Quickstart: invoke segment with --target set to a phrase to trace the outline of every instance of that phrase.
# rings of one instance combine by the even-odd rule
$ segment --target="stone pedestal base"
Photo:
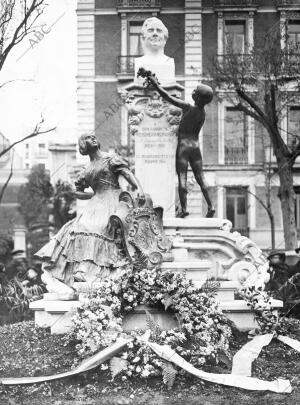
[[[80,304],[80,301],[61,301],[47,300],[44,299],[36,301],[30,303],[30,309],[34,311],[35,315],[35,325],[39,327],[50,327],[51,334],[60,334],[69,333],[71,326],[71,320]]]
[[[77,308],[80,304],[79,301],[51,301],[39,300],[31,303],[30,308],[35,312],[35,325],[39,327],[50,327],[52,334],[64,334],[69,332],[71,328],[71,320]],[[220,289],[221,293],[225,299],[220,302],[221,309],[236,326],[240,331],[247,331],[251,330],[257,326],[254,316],[254,312],[248,307],[245,301],[241,300],[233,300],[232,293],[226,284],[224,290]],[[126,333],[136,329],[147,330],[147,316],[144,306],[140,306],[133,311],[125,315],[123,323],[123,328]],[[178,322],[175,315],[170,312],[161,311],[151,308],[146,308],[156,323],[164,330],[168,330],[178,327]],[[282,307],[282,302],[277,300],[272,300],[272,306],[275,312]]]
[[[223,311],[236,325],[239,330],[250,330],[255,327],[254,314],[245,301],[235,298],[235,291],[246,285],[264,286],[267,277],[268,263],[262,252],[252,241],[236,232],[231,232],[231,222],[218,218],[188,218],[181,219],[164,219],[164,228],[166,233],[172,240],[172,252],[176,261],[161,263],[162,271],[181,272],[186,271],[187,277],[193,280],[195,285],[199,287],[210,278],[220,280],[220,285],[217,295]],[[30,304],[30,308],[35,311],[35,323],[39,326],[50,326],[52,333],[65,333],[69,331],[71,325],[70,321],[76,308],[80,305],[80,301],[56,301],[54,296],[48,295],[48,299],[36,301]],[[125,316],[123,326],[125,331],[136,329],[147,329],[145,308],[140,307]],[[175,316],[167,312],[149,309],[152,316],[162,329],[169,329],[178,326]],[[75,289],[79,294],[86,291],[86,283],[76,283]],[[282,301],[272,300],[272,307],[276,312],[282,305]]]
[[[136,329],[146,330],[148,329],[147,322],[147,315],[146,310],[151,316],[151,317],[161,329],[166,330],[172,329],[178,327],[178,322],[174,313],[169,312],[161,311],[141,305],[137,307],[136,306],[135,310],[125,315],[123,321],[123,328],[125,332],[129,332]]]
[[[239,234],[238,232],[231,232],[231,225],[230,221],[220,218],[191,218],[187,217],[183,219],[178,218],[168,219],[164,219],[164,229],[166,234],[172,241],[172,252],[178,267],[185,266],[184,262],[193,262],[199,265],[207,266],[207,278],[212,278],[217,280],[232,281],[237,282],[237,286],[242,286],[246,284],[264,287],[265,282],[268,281],[268,261],[257,245],[248,238]]]

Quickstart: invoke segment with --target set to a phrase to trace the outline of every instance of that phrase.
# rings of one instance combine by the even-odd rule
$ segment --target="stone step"
[[[239,286],[239,284],[237,282],[233,281],[220,281],[220,286],[217,293],[218,300],[221,302],[225,302],[234,301],[234,296]]]
[[[71,320],[81,303],[78,301],[58,301],[41,299],[30,303],[29,308],[33,310],[35,315],[35,325],[41,327],[50,327],[51,334],[60,334],[69,333],[71,326]]]
[[[194,280],[196,286],[200,286],[204,283],[207,278],[207,275],[211,267],[211,262],[204,260],[200,260],[196,261],[185,261],[177,262],[179,261],[169,262],[163,262],[161,265],[161,269],[165,271],[170,271],[175,273],[179,273],[185,271],[186,271],[187,278]]]
[[[230,229],[232,224],[228,220],[221,218],[204,218],[192,217],[188,216],[185,218],[165,218],[163,221],[164,229],[167,235],[174,235],[179,232],[181,236],[190,235],[204,235],[209,236],[209,235],[219,231],[223,231],[224,232],[223,228],[226,224]]]
[[[211,268],[211,262],[206,260],[198,260],[196,261],[184,261],[180,262],[176,261],[172,262],[166,262],[162,263],[161,268],[166,271],[172,271],[173,273],[186,271],[187,278],[192,279],[195,286],[200,288],[207,279],[208,277],[208,273]],[[238,287],[238,283],[234,281],[220,281],[220,286],[219,290],[217,294],[219,301],[225,301],[234,300],[234,294]]]
[[[52,334],[62,334],[70,332],[71,323],[71,319],[80,303],[79,301],[47,301],[43,299],[30,303],[30,308],[35,312],[35,325],[41,327],[50,327]],[[246,302],[242,300],[226,300],[220,302],[220,306],[223,312],[227,315],[229,319],[233,321],[239,330],[244,331],[250,330],[257,326],[255,322],[254,313],[248,306]],[[126,314],[124,329],[128,331],[136,327],[145,327],[146,323],[146,313],[142,308],[138,308],[135,312]],[[159,325],[167,329],[176,327],[176,319],[172,313],[151,309],[149,311]],[[271,300],[272,308],[276,311],[283,306],[282,302],[278,300]]]
[[[221,301],[220,306],[223,312],[236,326],[240,331],[248,331],[253,329],[258,326],[255,320],[255,316],[253,311],[247,304],[244,300],[234,300],[230,301]],[[273,311],[277,313],[278,309],[283,307],[282,301],[273,299],[271,301],[271,306],[273,309]]]

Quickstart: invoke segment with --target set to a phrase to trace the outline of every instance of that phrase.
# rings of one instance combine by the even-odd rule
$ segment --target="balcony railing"
[[[117,66],[117,72],[118,74],[129,75],[134,75],[134,62],[135,58],[140,57],[136,55],[127,55],[125,56],[120,56],[118,57]]]
[[[117,7],[120,8],[160,8],[161,6],[161,0],[118,0],[117,3]]]
[[[239,64],[239,65],[243,63],[243,64],[248,66],[248,65],[252,66],[254,60],[254,56],[252,54],[246,53],[236,53],[229,49],[228,50],[226,54],[226,50],[223,54],[218,54],[217,57],[217,62],[220,64]]]
[[[277,7],[299,7],[299,0],[275,0],[275,3]]]
[[[225,164],[244,164],[248,163],[248,151],[246,147],[231,147],[225,146]]]
[[[217,8],[242,8],[250,8],[257,7],[259,2],[259,0],[214,0],[214,7]]]

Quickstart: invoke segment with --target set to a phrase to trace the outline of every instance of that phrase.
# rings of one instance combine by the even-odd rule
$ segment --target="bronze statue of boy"
[[[199,146],[199,141],[198,137],[205,120],[205,113],[204,106],[212,101],[213,93],[211,87],[201,84],[192,92],[192,97],[195,102],[194,106],[185,101],[172,96],[160,86],[156,76],[151,71],[147,71],[143,68],[140,68],[137,75],[146,78],[146,85],[154,87],[163,98],[175,106],[181,108],[183,112],[179,125],[178,132],[178,142],[176,154],[176,171],[178,176],[179,190],[179,195],[181,207],[181,212],[178,216],[182,218],[190,214],[187,211],[187,178],[188,164],[189,162],[195,178],[199,185],[207,203],[208,209],[206,217],[213,217],[215,212],[203,177],[202,158]]]

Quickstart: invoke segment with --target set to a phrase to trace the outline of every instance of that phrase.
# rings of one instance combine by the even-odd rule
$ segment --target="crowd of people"
[[[43,285],[41,278],[42,271],[41,270],[41,265],[36,260],[30,267],[23,250],[16,250],[11,253],[11,260],[6,264],[0,262],[0,284],[4,285],[13,280],[17,279],[23,286],[30,287],[37,284],[41,286]]]
[[[288,264],[286,253],[283,251],[273,251],[269,254],[268,258],[270,266],[269,268],[270,278],[266,286],[266,290],[269,291],[274,298],[282,300],[284,304],[284,310],[287,316],[291,313],[295,316],[300,317],[300,256],[295,264]],[[300,252],[300,247],[295,250],[295,251],[298,256]]]

